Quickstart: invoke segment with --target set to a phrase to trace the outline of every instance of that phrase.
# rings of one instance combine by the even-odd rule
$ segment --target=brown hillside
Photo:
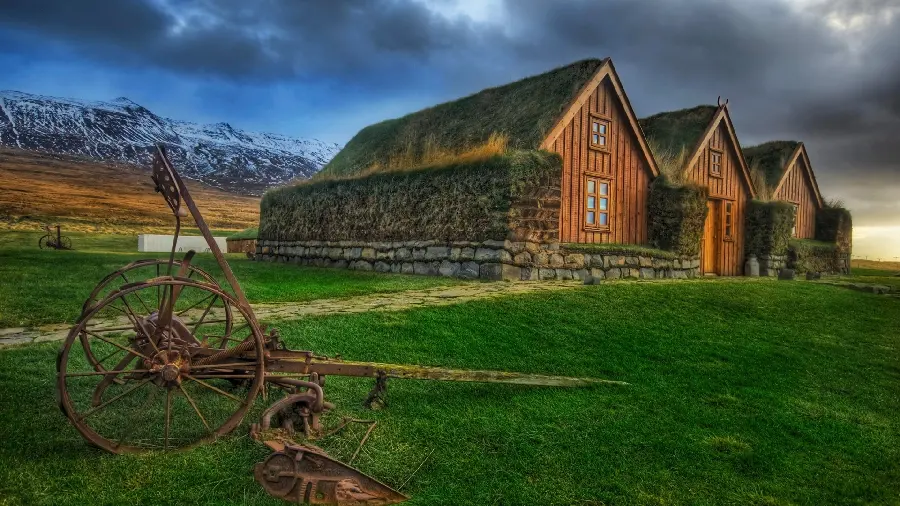
[[[61,223],[65,229],[112,233],[157,232],[171,232],[174,221],[171,213],[161,196],[154,191],[149,170],[136,166],[90,161],[73,157],[31,152],[0,147],[0,229],[38,229],[44,223]],[[258,225],[259,198],[233,194],[192,181],[186,182],[204,217],[212,228],[220,230],[240,229]],[[194,227],[191,219],[185,226]]]

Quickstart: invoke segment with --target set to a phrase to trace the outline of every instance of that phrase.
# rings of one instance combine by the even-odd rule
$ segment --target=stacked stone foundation
[[[281,241],[261,240],[257,243],[256,258],[260,260],[296,263],[302,265],[369,271],[441,276],[471,279],[524,281],[543,280],[584,280],[589,276],[595,279],[641,279],[692,278],[699,275],[699,258],[660,258],[644,255],[570,252],[556,243],[504,241],[462,242],[416,241],[392,242],[365,242]]]
[[[773,255],[771,256],[763,256],[758,259],[759,265],[759,273],[761,277],[777,277],[779,273],[786,265],[786,256],[781,256]]]

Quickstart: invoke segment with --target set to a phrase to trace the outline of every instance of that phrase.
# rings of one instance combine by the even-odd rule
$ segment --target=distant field
[[[37,230],[44,223],[61,223],[65,230],[108,233],[155,232],[170,232],[173,225],[173,216],[161,197],[155,193],[148,170],[133,166],[89,161],[77,158],[0,148],[0,229]],[[232,194],[192,181],[186,181],[209,226],[222,230],[236,230],[258,225],[259,198]]]
[[[884,271],[889,271],[900,272],[900,262],[881,262],[872,260],[854,259],[851,262],[851,268],[856,269],[868,269]]]

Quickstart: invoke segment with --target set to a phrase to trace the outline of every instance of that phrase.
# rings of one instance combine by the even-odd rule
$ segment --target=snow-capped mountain
[[[309,178],[337,153],[339,145],[312,139],[298,139],[275,134],[246,132],[234,128],[226,123],[203,125],[160,117],[143,107],[123,97],[107,102],[93,102],[36,95],[12,91],[0,91],[0,145],[38,151],[90,157],[107,161],[116,161],[147,166],[155,143],[165,143],[170,157],[182,175],[222,188],[243,193],[258,193],[267,187],[274,186],[295,178]]]

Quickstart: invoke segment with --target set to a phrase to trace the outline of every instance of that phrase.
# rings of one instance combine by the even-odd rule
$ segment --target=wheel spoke
[[[206,420],[202,414],[194,401],[187,392],[183,385],[179,384],[179,388],[202,422],[206,428],[208,432],[212,433],[212,430]]]
[[[100,375],[105,376],[111,375],[128,374],[134,374],[138,373],[142,374],[152,372],[149,370],[116,370],[112,371],[96,371],[76,373],[63,373],[65,377],[79,377],[96,376]]]
[[[159,390],[160,389],[152,389],[149,394],[146,400],[143,404],[140,409],[133,411],[129,417],[129,422],[125,433],[115,442],[115,446],[118,448],[131,436],[136,428],[140,426],[141,419],[139,419],[147,410],[155,399]]]
[[[132,348],[128,348],[112,341],[91,331],[83,330],[94,337],[119,348],[129,353],[137,356],[142,358],[146,360],[150,360],[149,357],[142,354],[136,350]]]
[[[135,330],[133,326],[125,327],[113,327],[109,328],[105,327],[101,327],[102,323],[100,323],[93,325],[89,325],[84,328],[90,329],[102,332],[127,331],[126,330],[134,331]]]
[[[169,388],[166,395],[165,415],[164,444],[164,450],[168,450],[169,437],[170,433],[171,415],[171,407],[173,390]]]
[[[185,378],[195,382],[211,390],[229,398],[239,403],[243,404],[245,401],[212,385],[194,377],[190,375],[185,375]]]
[[[196,334],[197,330],[211,310],[216,298],[219,296],[214,294],[216,296],[210,302],[210,303],[206,308],[204,312],[191,331],[192,334]],[[213,321],[209,323],[214,323]]]
[[[121,351],[117,349],[112,352],[96,362],[101,365],[107,360],[115,355]]]
[[[179,316],[183,315],[186,312],[198,306],[204,302],[212,298],[213,299],[219,296],[213,293],[210,296],[200,300],[200,301],[196,302],[187,308],[177,312],[176,315]]]
[[[128,395],[153,379],[152,377],[145,379],[129,389],[117,395],[103,403],[90,409],[79,417],[79,421],[84,421],[89,416],[103,409],[112,403]]]

